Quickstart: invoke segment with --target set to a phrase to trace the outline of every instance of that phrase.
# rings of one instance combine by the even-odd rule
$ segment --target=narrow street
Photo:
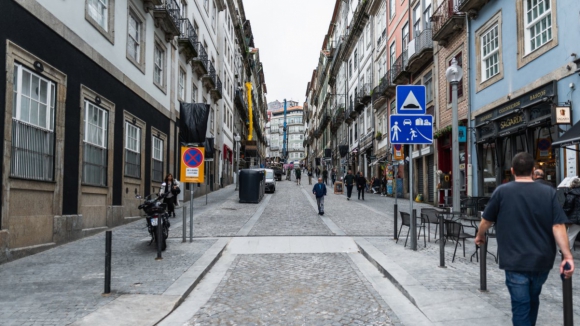
[[[181,209],[172,223],[168,247],[161,261],[154,261],[156,253],[154,245],[148,246],[149,239],[142,220],[113,229],[112,294],[102,295],[104,275],[104,233],[66,244],[38,254],[0,265],[0,291],[5,294],[0,299],[0,319],[3,325],[266,325],[472,325],[510,325],[509,295],[503,283],[504,276],[490,255],[488,259],[488,293],[479,292],[479,264],[469,259],[474,249],[474,242],[466,242],[466,258],[460,247],[453,263],[453,242],[446,245],[447,269],[438,268],[439,253],[433,228],[426,246],[421,236],[416,253],[404,246],[405,227],[398,243],[393,240],[393,199],[367,193],[364,201],[332,193],[329,185],[324,217],[317,215],[314,198],[306,177],[301,185],[287,181],[278,182],[276,192],[265,196],[260,204],[239,204],[233,185],[209,194],[207,207],[203,197],[194,200],[194,241],[182,243]],[[543,290],[538,323],[542,325],[561,324],[561,284],[558,273],[553,271]],[[408,210],[408,200],[399,200],[400,210]],[[580,297],[576,294],[574,308],[578,313]],[[417,210],[428,205],[414,203]],[[492,240],[488,251],[496,252]]]

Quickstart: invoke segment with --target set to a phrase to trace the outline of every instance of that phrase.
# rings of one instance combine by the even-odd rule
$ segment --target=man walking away
[[[321,215],[324,215],[324,196],[326,196],[327,192],[326,185],[323,183],[321,178],[318,178],[318,183],[314,185],[313,192],[315,196],[317,201],[317,205],[319,213],[317,214]]]
[[[334,185],[334,184],[336,181],[336,169],[333,168],[331,171],[331,180],[333,187]]]
[[[486,231],[495,223],[498,248],[499,268],[505,270],[506,280],[505,282],[511,297],[513,325],[536,325],[539,304],[539,295],[555,260],[557,243],[563,256],[559,272],[567,278],[571,277],[574,271],[574,262],[569,246],[565,225],[569,221],[557,200],[555,189],[533,181],[532,176],[534,160],[531,154],[523,152],[513,157],[511,172],[515,177],[515,181],[501,185],[495,189],[485,209],[476,238],[476,244],[481,246],[486,240]],[[570,266],[570,270],[563,270],[566,263]]]
[[[322,173],[323,175],[323,180],[325,185],[327,184],[328,174],[328,172],[326,168],[325,167]]]
[[[362,195],[362,199],[364,202],[364,198],[365,188],[367,184],[366,178],[361,174],[363,173],[359,171],[356,179],[356,183],[358,192],[358,198],[360,201],[361,197],[361,193]]]
[[[296,180],[297,185],[300,185],[301,183],[301,169],[299,168],[295,170]]]
[[[534,181],[540,183],[547,185],[551,187],[554,187],[554,185],[545,179],[544,171],[541,169],[536,169],[534,172]]]
[[[344,180],[347,190],[347,200],[350,200],[352,193],[353,186],[354,184],[355,178],[352,174],[352,170],[348,170],[348,172],[346,176],[345,175]]]
[[[312,169],[310,168],[308,168],[307,173],[308,177],[309,185],[312,185],[312,175],[313,177]]]

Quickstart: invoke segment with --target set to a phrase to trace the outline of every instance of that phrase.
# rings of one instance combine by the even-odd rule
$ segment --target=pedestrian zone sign
[[[187,183],[204,183],[204,157],[205,147],[189,147],[181,146],[181,158],[180,181]]]
[[[433,144],[433,115],[390,115],[390,143],[395,144]]]
[[[425,85],[398,85],[396,88],[397,114],[409,114],[422,115],[426,114],[426,96]]]

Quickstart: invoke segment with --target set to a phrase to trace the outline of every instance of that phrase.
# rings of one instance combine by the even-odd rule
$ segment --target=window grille
[[[140,146],[140,137],[141,129],[127,122],[126,123],[126,129],[125,152],[125,175],[130,177],[139,178],[141,177],[140,172],[141,159]]]
[[[107,186],[107,140],[108,112],[85,100],[85,129],[84,142],[83,165],[83,176],[82,183],[99,186]]]

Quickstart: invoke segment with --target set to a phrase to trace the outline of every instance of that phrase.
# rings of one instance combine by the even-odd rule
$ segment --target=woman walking
[[[568,218],[572,224],[568,224],[568,229],[567,231],[569,240],[569,244],[572,249],[577,236],[580,231],[580,179],[575,177],[570,184],[571,190],[567,193],[565,202],[563,208]]]
[[[177,195],[180,193],[179,182],[173,178],[172,174],[168,174],[166,177],[164,182],[160,190],[160,194],[167,194],[163,202],[167,205],[167,210],[170,216],[175,217],[175,205],[177,202]]]

